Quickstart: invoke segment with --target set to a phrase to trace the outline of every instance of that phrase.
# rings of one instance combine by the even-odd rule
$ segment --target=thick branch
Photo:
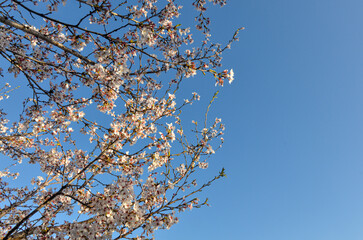
[[[0,16],[0,22],[1,22],[9,26],[16,28],[43,40],[65,51],[66,52],[71,54],[81,59],[89,64],[95,64],[95,63],[87,58],[76,51],[67,47],[60,43],[54,40],[27,26],[18,23],[11,20],[6,17]]]
[[[60,195],[63,191],[64,190],[69,187],[72,183],[74,181],[78,178],[97,161],[100,160],[103,155],[109,148],[109,147],[113,145],[117,140],[115,140],[108,145],[96,158],[89,163],[77,174],[66,184],[63,186],[56,192],[26,216],[13,227],[7,234],[4,238],[3,240],[11,239],[13,233],[22,225],[35,214],[41,210],[43,208],[50,202]]]

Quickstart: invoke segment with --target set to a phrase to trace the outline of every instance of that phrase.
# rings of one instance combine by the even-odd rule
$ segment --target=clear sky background
[[[268,240],[361,240],[363,236],[363,43],[363,0],[231,0],[225,8],[214,7],[210,13],[215,19],[212,27],[215,41],[226,41],[236,28],[243,26],[247,28],[240,35],[240,40],[224,57],[224,66],[235,70],[236,80],[232,85],[223,88],[211,111],[222,118],[227,127],[224,146],[215,156],[206,175],[216,173],[222,167],[226,168],[228,177],[218,182],[202,195],[209,197],[211,206],[198,210],[188,211],[181,216],[179,223],[167,231],[157,231],[156,239],[199,239],[218,240],[223,239]],[[192,86],[207,93],[217,90],[209,81],[199,81],[196,76]]]
[[[225,144],[210,161],[210,169],[201,172],[203,178],[207,179],[217,175],[222,167],[226,168],[227,177],[219,181],[200,195],[201,200],[208,196],[211,207],[188,211],[180,215],[180,222],[169,230],[156,231],[155,237],[159,240],[192,240],[197,239],[208,240],[363,240],[363,0],[230,0],[225,8],[211,7],[209,13],[212,18],[212,41],[226,43],[238,27],[246,27],[240,34],[240,41],[233,45],[231,50],[224,54],[224,68],[234,68],[235,80],[231,86],[227,84],[222,88],[214,87],[214,79],[205,79],[199,75],[186,81],[183,92],[188,96],[194,91],[201,93],[202,101],[190,108],[189,116],[193,117],[198,113],[203,115],[207,102],[216,90],[221,91],[211,109],[211,118],[220,117],[226,125]],[[70,13],[69,18],[76,16]],[[178,95],[180,101],[184,98]],[[183,1],[187,4],[192,1]]]

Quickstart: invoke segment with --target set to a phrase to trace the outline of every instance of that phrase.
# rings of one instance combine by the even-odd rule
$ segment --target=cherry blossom
[[[226,0],[195,0],[192,4],[197,26],[183,26],[183,16],[190,18],[190,13],[183,15],[182,1],[130,0],[111,1],[107,0],[78,0],[74,1],[58,0],[5,0],[0,3],[0,55],[2,59],[0,90],[0,148],[5,163],[0,172],[0,235],[2,239],[151,239],[157,229],[168,229],[177,222],[182,211],[207,205],[206,201],[200,201],[197,196],[204,188],[225,175],[224,170],[208,182],[199,183],[198,175],[208,167],[210,157],[222,146],[224,126],[219,118],[211,122],[208,118],[209,105],[201,116],[205,118],[204,125],[193,121],[195,129],[184,122],[183,111],[201,98],[197,93],[189,93],[190,98],[180,99],[178,95],[186,78],[197,81],[195,76],[201,73],[222,87],[226,79],[230,84],[234,79],[234,70],[222,70],[222,53],[230,47],[231,43],[238,40],[236,32],[225,46],[210,41],[211,31],[209,27],[211,19],[206,15],[209,7],[226,5]],[[65,21],[59,12],[79,9],[71,21]],[[22,106],[14,110],[8,102],[14,98]],[[192,34],[202,34],[202,41]],[[23,94],[17,93],[19,87]]]

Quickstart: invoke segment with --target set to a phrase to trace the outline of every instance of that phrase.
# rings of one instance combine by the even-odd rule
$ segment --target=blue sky
[[[186,212],[182,216],[179,223],[167,231],[158,231],[156,239],[206,239],[210,240],[229,239],[264,240],[339,240],[343,239],[360,240],[363,235],[363,81],[363,2],[356,0],[301,0],[231,0],[225,8],[214,7],[210,13],[214,20],[212,27],[213,39],[225,42],[237,27],[244,26],[245,30],[240,33],[240,41],[224,54],[224,67],[234,69],[236,80],[232,85],[223,87],[211,111],[222,118],[227,127],[224,146],[215,156],[206,175],[216,172],[222,167],[226,168],[228,177],[220,181],[201,195],[209,197],[211,207]],[[215,90],[212,84],[195,79],[194,86],[206,94]]]
[[[209,14],[212,18],[212,40],[219,42],[227,42],[237,28],[242,26],[247,28],[240,32],[240,41],[233,45],[231,50],[224,54],[224,68],[234,68],[235,80],[231,86],[227,84],[222,88],[214,87],[214,79],[206,79],[199,75],[186,81],[184,88],[186,96],[195,90],[201,94],[203,100],[198,104],[194,104],[187,114],[191,117],[204,111],[207,103],[216,90],[220,90],[218,98],[211,107],[211,118],[220,117],[226,125],[225,144],[210,161],[210,168],[200,174],[206,179],[213,177],[224,166],[228,177],[219,181],[200,195],[201,200],[208,196],[211,206],[183,213],[180,217],[180,222],[167,231],[160,230],[154,235],[159,240],[199,239],[218,240],[222,239],[255,240],[361,240],[363,235],[363,35],[363,1],[353,0],[230,0],[226,8],[211,7]]]

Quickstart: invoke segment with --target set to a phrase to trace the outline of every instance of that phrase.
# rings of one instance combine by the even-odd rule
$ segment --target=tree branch
[[[63,50],[68,53],[72,54],[72,55],[81,59],[89,64],[90,64],[94,65],[95,63],[87,58],[76,51],[67,47],[60,43],[54,40],[27,26],[18,23],[11,20],[6,17],[0,16],[0,22],[1,22],[9,26],[16,28],[43,40]]]

